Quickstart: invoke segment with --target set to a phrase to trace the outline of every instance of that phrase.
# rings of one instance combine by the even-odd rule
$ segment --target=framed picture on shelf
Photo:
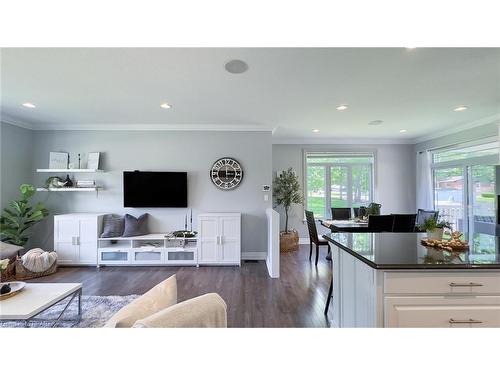
[[[100,153],[98,152],[92,152],[88,154],[87,168],[90,169],[95,169],[95,170],[99,169],[99,163]]]
[[[63,152],[50,152],[49,155],[49,169],[67,169],[68,167],[69,153]]]

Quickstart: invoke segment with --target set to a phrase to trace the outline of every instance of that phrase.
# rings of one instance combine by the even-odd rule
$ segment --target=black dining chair
[[[416,219],[416,226],[419,226],[424,224],[427,219],[431,218],[438,219],[439,211],[431,210],[418,209]]]
[[[354,217],[357,218],[360,216],[360,208],[356,207],[353,207]]]
[[[318,235],[315,221],[314,216],[314,212],[305,210],[305,212],[308,229],[309,233],[310,243],[310,253],[309,260],[311,260],[312,255],[313,243],[315,244],[316,250],[316,254],[315,265],[319,264],[318,263],[319,253],[319,246],[328,246],[328,252],[330,252],[330,245],[328,241],[319,238]]]
[[[395,232],[413,232],[415,231],[416,223],[416,214],[392,214],[393,218],[393,226],[392,231]]]
[[[391,232],[393,229],[393,225],[394,219],[393,215],[368,215],[368,232]]]
[[[327,315],[329,308],[330,302],[332,298],[333,286],[333,277],[332,277],[330,285],[328,294],[325,308],[324,313],[326,315]]]
[[[336,208],[332,207],[331,210],[332,221],[333,220],[347,220],[351,219],[351,208]]]

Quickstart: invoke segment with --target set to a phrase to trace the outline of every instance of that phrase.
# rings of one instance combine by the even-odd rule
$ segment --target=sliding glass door
[[[464,231],[464,226],[466,203],[465,183],[466,175],[464,167],[453,167],[451,168],[440,168],[434,170],[434,201],[435,209],[439,211],[441,216],[446,220],[452,223],[454,230]]]
[[[330,183],[331,191],[331,207],[336,207],[343,208],[350,207],[350,201],[349,197],[351,188],[350,189],[351,184],[349,182],[350,176],[350,172],[347,166],[335,166],[330,168],[331,184]]]
[[[470,193],[469,206],[469,230],[473,232],[484,233],[488,233],[495,228],[496,224],[496,170],[497,166],[487,165],[470,166],[470,182],[469,189]]]

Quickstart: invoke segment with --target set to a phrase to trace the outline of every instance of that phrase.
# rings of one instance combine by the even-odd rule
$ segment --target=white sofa
[[[177,304],[177,284],[175,274],[156,286],[120,310],[106,323],[105,327],[112,328],[221,328],[227,328],[227,306],[223,299],[216,293],[209,293]]]

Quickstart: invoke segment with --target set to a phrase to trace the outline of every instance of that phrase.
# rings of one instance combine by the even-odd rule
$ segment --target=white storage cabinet
[[[97,265],[97,260],[98,238],[102,228],[102,223],[104,214],[68,214],[64,215],[54,215],[54,249],[58,256],[58,263],[64,265]]]
[[[241,261],[241,213],[206,213],[198,215],[198,263],[201,265],[240,265]]]

